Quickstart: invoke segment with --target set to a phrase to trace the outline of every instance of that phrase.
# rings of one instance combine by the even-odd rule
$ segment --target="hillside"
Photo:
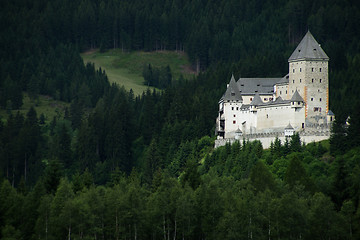
[[[124,86],[128,90],[132,89],[136,95],[140,94],[148,88],[148,87],[144,85],[144,79],[142,76],[143,66],[150,64],[155,67],[164,67],[169,65],[173,76],[173,81],[178,79],[182,74],[184,78],[191,78],[196,74],[191,69],[189,60],[186,54],[182,52],[166,51],[146,52],[142,51],[124,52],[119,49],[113,49],[102,53],[97,50],[88,51],[81,54],[85,64],[88,62],[94,63],[96,68],[100,67],[105,70],[111,84],[112,82],[116,83],[120,86]]]

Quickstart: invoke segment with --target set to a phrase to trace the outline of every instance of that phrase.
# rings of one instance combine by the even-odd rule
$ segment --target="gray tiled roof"
[[[251,103],[249,104],[252,106],[256,106],[263,105],[264,103],[261,99],[259,93],[256,93]]]
[[[330,109],[327,114],[327,115],[334,116],[335,115]]]
[[[289,82],[289,74],[288,74],[282,78],[277,82],[275,83],[278,84],[288,84]]]
[[[291,99],[289,100],[292,102],[304,102],[303,98],[301,97],[297,90],[296,89]]]
[[[243,100],[241,95],[237,84],[236,84],[234,76],[232,74],[232,76],[226,91],[222,98],[223,100],[228,101],[226,100],[237,101],[241,101]]]
[[[290,123],[284,128],[287,129],[292,129],[293,130],[294,129],[291,125]]]
[[[272,94],[273,92],[273,86],[283,78],[240,78],[237,83],[239,89],[243,95],[249,94],[253,94],[256,92],[260,94]]]
[[[329,60],[329,58],[310,32],[311,31],[308,31],[297,47],[292,54],[288,60],[291,61],[306,59],[312,60],[310,59],[316,59]]]

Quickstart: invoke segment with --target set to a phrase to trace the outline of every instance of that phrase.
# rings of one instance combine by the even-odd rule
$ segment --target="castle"
[[[307,142],[318,141],[329,138],[330,134],[330,125],[335,116],[329,108],[329,89],[328,66],[329,58],[310,32],[308,31],[288,60],[289,64],[289,73],[285,76],[281,78],[241,78],[236,82],[234,76],[232,76],[225,92],[219,102],[219,112],[216,122],[216,129],[217,139],[215,145],[217,147],[236,140],[244,138],[251,140],[255,139],[260,140],[265,148],[269,147],[271,142],[276,137],[284,140],[287,137],[293,135],[295,131],[300,134],[302,141]]]

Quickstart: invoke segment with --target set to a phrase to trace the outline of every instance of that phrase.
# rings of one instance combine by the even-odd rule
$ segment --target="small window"
[[[268,119],[268,114],[266,116]]]
[[[233,120],[233,124],[236,124],[236,120]]]
[[[319,68],[319,72],[322,72],[322,70],[323,69]]]
[[[293,79],[293,84],[295,82]]]
[[[322,100],[320,97],[319,101],[321,102]]]
[[[255,90],[255,94],[256,93],[259,91]]]
[[[301,84],[301,80],[300,78],[300,82]]]
[[[292,102],[292,105],[294,105],[294,102]]]
[[[293,69],[293,74],[295,71],[295,69]]]
[[[232,110],[234,110],[234,107],[232,107]]]
[[[236,117],[235,113],[233,116],[234,117]]]
[[[300,69],[300,73],[302,71],[301,67]]]
[[[230,94],[233,96],[235,96],[235,93],[233,92]]]
[[[311,101],[313,101],[313,98],[311,98]]]
[[[236,110],[239,110],[239,107],[236,107]]]
[[[298,104],[299,106],[301,102],[298,102]]]
[[[304,123],[302,123],[302,128],[304,128]]]
[[[280,91],[280,96],[282,93],[282,91]]]
[[[254,98],[250,98],[250,101],[254,100],[252,99]]]
[[[260,84],[257,84],[257,86],[260,86]]]
[[[292,93],[294,93],[294,90],[292,90]]]
[[[314,113],[315,112],[319,111],[319,108],[318,107],[314,107],[313,111],[314,109]]]
[[[322,79],[320,79],[320,84],[322,81]]]
[[[312,79],[312,84],[314,81],[314,79]]]
[[[264,101],[267,101],[269,99],[265,98],[264,97]]]
[[[314,70],[314,68],[312,68],[312,73]]]

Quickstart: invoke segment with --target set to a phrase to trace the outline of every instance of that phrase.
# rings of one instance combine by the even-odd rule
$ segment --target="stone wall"
[[[262,144],[264,149],[266,149],[270,147],[271,142],[275,142],[274,141],[277,136],[281,141],[283,144],[285,141],[286,136],[285,138],[284,132],[275,132],[271,133],[263,133],[247,135],[242,136],[240,140],[238,141],[242,142],[244,138],[247,140],[252,141],[257,140],[261,141]],[[304,131],[300,131],[299,134],[302,142],[306,144],[313,142],[316,142],[328,139],[330,138],[330,132],[329,128],[323,128],[321,129],[311,129]],[[215,140],[215,148],[222,146],[223,146],[227,143],[231,144],[235,142],[235,138],[226,139],[219,139]]]

